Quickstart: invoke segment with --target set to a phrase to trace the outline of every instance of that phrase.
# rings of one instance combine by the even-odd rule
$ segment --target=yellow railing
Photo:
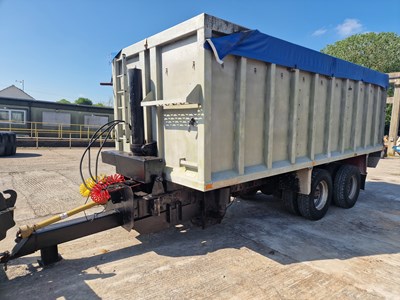
[[[69,141],[70,148],[73,141],[89,141],[90,139],[100,126],[79,124],[68,124],[70,125],[63,124],[40,122],[28,122],[22,123],[6,121],[1,121],[0,126],[0,131],[12,131],[16,133],[17,139],[24,140],[35,140],[37,148],[40,141]],[[114,141],[115,135],[114,129],[107,140]],[[108,133],[105,133],[100,136],[99,140],[100,144],[106,137]]]

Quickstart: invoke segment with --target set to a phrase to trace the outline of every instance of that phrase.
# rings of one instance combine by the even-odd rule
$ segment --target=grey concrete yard
[[[323,220],[313,222],[287,213],[279,202],[272,197],[258,194],[251,200],[236,199],[222,223],[203,230],[187,223],[183,228],[174,228],[155,234],[139,236],[136,232],[127,232],[121,227],[60,245],[59,250],[64,259],[52,266],[44,269],[37,264],[39,253],[11,261],[7,271],[0,269],[0,299],[359,299],[400,299],[400,157],[382,159],[376,169],[370,169],[365,192],[361,191],[359,199],[354,208],[347,210],[332,206]],[[0,242],[0,251],[11,249],[17,227],[24,224],[30,224],[84,203],[85,199],[78,192],[80,181],[78,166],[83,149],[51,148],[34,149],[20,148],[16,156],[0,158],[0,191],[14,188],[18,193],[15,215],[17,226],[8,232],[7,238]],[[114,173],[113,167],[101,164],[99,172],[109,174]]]

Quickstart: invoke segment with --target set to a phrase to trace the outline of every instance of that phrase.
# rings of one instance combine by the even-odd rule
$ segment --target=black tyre
[[[306,218],[312,220],[318,220],[322,218],[326,213],[330,205],[332,197],[332,179],[330,174],[328,171],[321,169],[314,169],[312,174],[311,183],[311,193],[308,195],[298,194],[298,207],[301,215]]]
[[[10,156],[13,155],[13,149],[15,146],[15,136],[11,135],[13,134],[8,134],[7,137],[8,138],[5,147],[5,154],[6,156]]]
[[[14,145],[11,152],[11,155],[15,155],[16,153],[16,149],[17,149],[16,145]]]
[[[1,138],[0,147],[0,156],[10,156],[15,154],[16,152],[16,134],[13,132],[0,132],[0,140]]]
[[[5,154],[5,138],[2,132],[0,132],[0,156],[4,156]]]
[[[283,190],[281,189],[276,189],[273,193],[273,195],[272,193],[274,199],[281,200],[282,200],[283,196]]]
[[[13,145],[11,151],[11,155],[15,155],[16,153],[17,145],[17,141],[16,134],[14,133],[12,133],[12,137],[13,141],[12,143]]]
[[[300,212],[298,206],[298,193],[290,190],[283,190],[282,195],[282,199],[285,209],[291,213],[295,215],[300,215]]]
[[[333,200],[336,205],[343,208],[350,208],[354,206],[357,201],[359,194],[361,182],[361,178],[360,173],[358,168],[352,165],[342,165],[337,172],[334,181]]]
[[[5,156],[9,156],[12,155],[12,149],[13,145],[11,136],[10,135],[6,135],[5,152]]]

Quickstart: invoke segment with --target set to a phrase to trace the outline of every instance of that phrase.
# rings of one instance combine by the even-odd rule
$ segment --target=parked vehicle
[[[19,229],[20,246],[8,256],[3,256],[3,261],[40,250],[45,264],[57,260],[57,244],[76,238],[120,225],[129,230],[134,229],[141,233],[152,232],[190,220],[204,227],[222,220],[233,196],[249,197],[258,191],[280,197],[288,211],[311,220],[320,220],[327,212],[332,201],[338,207],[349,208],[355,205],[360,189],[364,188],[368,167],[375,167],[381,155],[388,76],[384,74],[248,29],[209,15],[202,14],[189,20],[121,50],[113,61],[113,79],[115,120],[102,127],[102,131],[116,129],[116,150],[102,152],[102,161],[116,166],[116,172],[123,176],[100,178],[96,174],[85,184],[94,202],[107,205],[106,212],[89,221],[84,218],[41,229],[44,223]]]

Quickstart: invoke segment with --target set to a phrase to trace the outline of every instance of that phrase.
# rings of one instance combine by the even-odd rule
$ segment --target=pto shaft
[[[24,225],[19,228],[18,235],[22,238],[26,238],[30,236],[33,232],[39,229],[47,226],[54,223],[67,218],[80,212],[84,211],[97,205],[99,204],[92,202],[87,203],[87,204],[80,206],[68,211],[52,217],[46,220],[37,223],[33,225]]]

